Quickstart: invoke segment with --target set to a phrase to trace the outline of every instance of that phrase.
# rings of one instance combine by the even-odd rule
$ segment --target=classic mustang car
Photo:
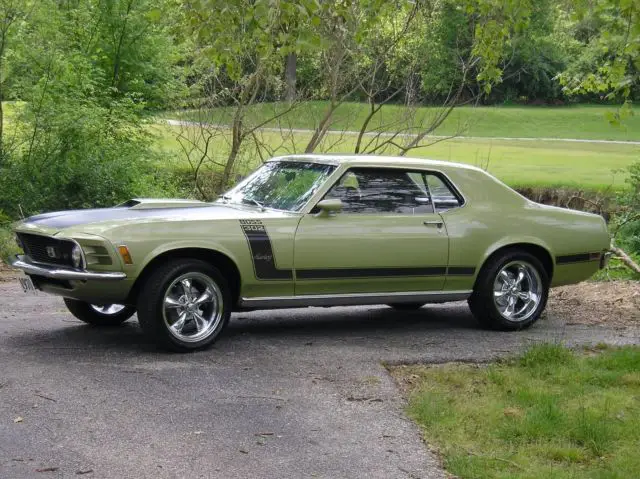
[[[467,300],[473,313],[482,326],[504,330],[518,330],[532,325],[544,310],[550,287],[583,281],[606,263],[609,237],[604,219],[596,215],[532,203],[481,169],[456,163],[392,157],[301,155],[273,158],[213,203],[183,200],[138,199],[111,208],[47,213],[29,218],[16,224],[17,241],[24,251],[10,262],[25,273],[21,280],[26,290],[34,289],[61,296],[72,314],[86,323],[103,326],[120,324],[136,313],[144,332],[165,348],[184,352],[209,346],[220,336],[233,310],[322,306],[386,304],[399,310],[418,309],[426,303]]]

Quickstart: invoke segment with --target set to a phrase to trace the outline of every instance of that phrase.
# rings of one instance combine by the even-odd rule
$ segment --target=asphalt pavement
[[[552,313],[529,330],[512,334],[479,330],[464,303],[428,306],[416,312],[397,312],[385,306],[296,309],[234,314],[226,332],[210,350],[184,355],[158,352],[143,336],[134,318],[116,329],[93,329],[72,318],[59,297],[23,295],[16,282],[0,283],[0,478],[74,477],[113,478],[445,478],[438,461],[421,440],[421,432],[403,413],[405,402],[383,364],[409,362],[483,361],[521,350],[536,341],[562,341],[571,345],[604,342],[619,344],[640,343],[640,331],[566,325]]]

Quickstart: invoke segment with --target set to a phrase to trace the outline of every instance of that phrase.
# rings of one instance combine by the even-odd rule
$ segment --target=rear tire
[[[138,318],[141,326],[146,335],[162,348],[177,352],[188,352],[208,347],[217,339],[229,321],[232,301],[230,291],[227,282],[218,269],[203,261],[195,259],[181,259],[169,262],[155,269],[143,284],[138,297]]]
[[[547,272],[538,258],[524,251],[513,249],[502,252],[489,260],[482,268],[477,278],[474,290],[468,301],[471,311],[482,326],[492,329],[507,331],[526,329],[538,320],[545,308],[548,296],[550,279]]]
[[[70,312],[78,319],[90,325],[102,327],[112,327],[120,325],[127,320],[136,312],[135,308],[128,306],[109,305],[99,306],[68,298],[64,298],[65,304]]]
[[[391,303],[387,305],[391,307],[394,309],[401,311],[412,311],[420,309],[420,308],[426,304],[427,303]]]

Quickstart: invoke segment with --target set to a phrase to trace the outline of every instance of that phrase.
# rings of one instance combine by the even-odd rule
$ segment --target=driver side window
[[[427,184],[426,173],[395,169],[363,168],[353,168],[346,172],[342,177],[329,191],[325,197],[327,199],[340,199],[343,204],[343,212],[347,213],[374,214],[402,214],[406,215],[434,213],[434,208]]]

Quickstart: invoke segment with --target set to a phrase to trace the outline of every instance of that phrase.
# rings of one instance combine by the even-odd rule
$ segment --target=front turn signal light
[[[125,245],[121,245],[117,248],[125,264],[130,265],[134,264],[133,263],[131,255],[128,249]]]

